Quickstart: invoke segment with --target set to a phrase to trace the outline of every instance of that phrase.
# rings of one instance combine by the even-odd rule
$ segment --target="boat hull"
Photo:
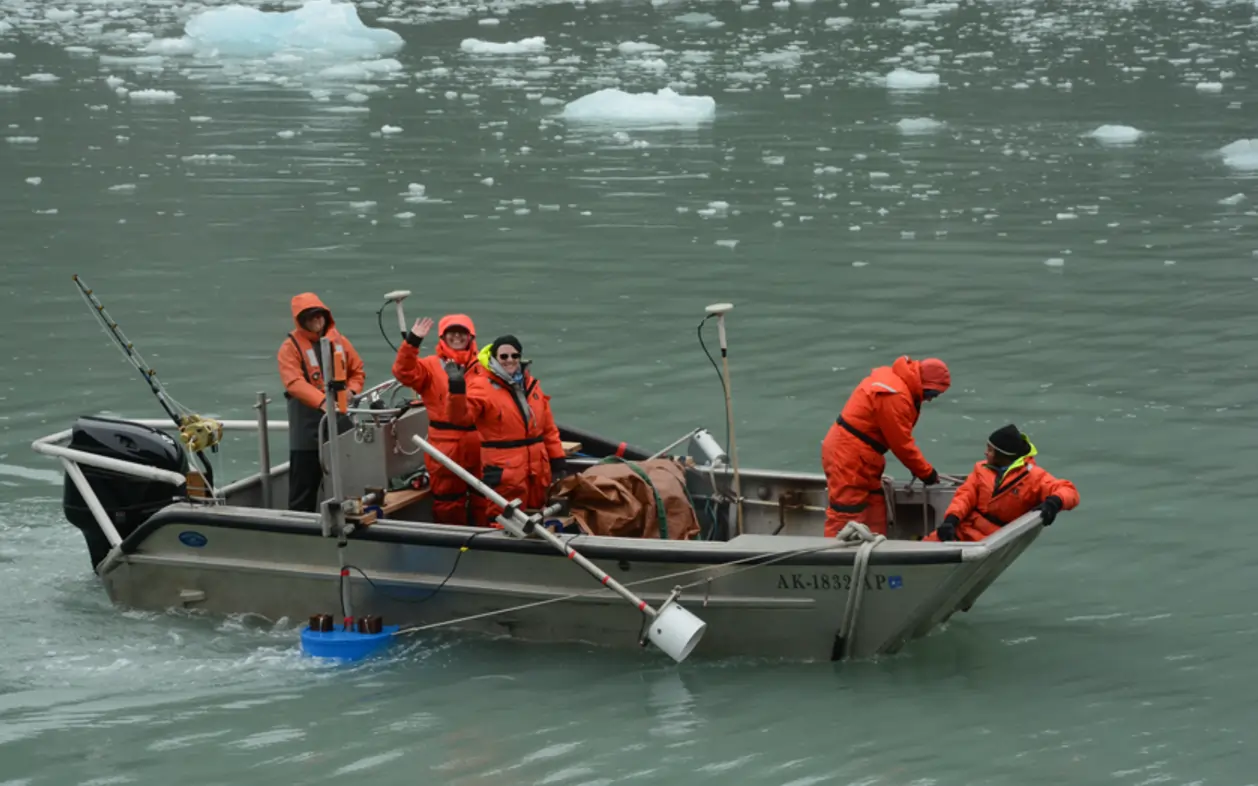
[[[684,587],[679,602],[707,623],[707,631],[692,657],[759,656],[822,660],[892,653],[971,603],[1039,533],[1038,520],[1031,526],[1010,525],[989,545],[933,544],[885,541],[873,548],[862,580],[856,559],[859,546],[811,536],[745,535],[726,542],[669,541],[570,536],[573,546],[656,607],[678,586]],[[352,533],[344,550],[353,613],[381,615],[387,623],[408,627],[440,624],[486,634],[543,642],[582,642],[615,647],[639,647],[644,616],[543,541],[515,539],[501,531],[387,520]],[[299,622],[316,613],[341,614],[341,563],[336,539],[324,537],[314,515],[233,507],[174,504],[156,514],[109,554],[97,569],[112,601],[124,606],[155,610],[181,607],[216,614],[250,613],[275,621]],[[864,586],[850,637],[839,636],[855,586]]]

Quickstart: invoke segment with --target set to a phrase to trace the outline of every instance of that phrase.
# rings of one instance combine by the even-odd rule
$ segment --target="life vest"
[[[303,374],[308,382],[326,395],[325,378],[319,356],[319,346],[308,339],[303,331],[292,331],[287,336],[298,350]],[[342,382],[346,381],[347,369],[347,354],[339,332],[331,330],[324,336],[332,343],[333,378]],[[342,414],[348,411],[348,391],[343,386],[337,393],[337,407]],[[286,391],[285,396],[292,398]]]

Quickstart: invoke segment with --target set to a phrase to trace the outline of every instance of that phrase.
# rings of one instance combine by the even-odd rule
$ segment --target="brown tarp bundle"
[[[663,458],[640,461],[619,461],[596,465],[561,481],[552,489],[551,498],[568,500],[571,515],[585,533],[595,535],[638,538],[661,538],[658,497],[666,516],[667,540],[691,540],[700,533],[700,526],[686,491],[685,468],[679,461]],[[650,483],[639,474],[644,473],[649,477]]]

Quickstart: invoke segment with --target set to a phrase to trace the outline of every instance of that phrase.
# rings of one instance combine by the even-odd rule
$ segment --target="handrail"
[[[181,487],[187,483],[187,478],[182,474],[172,471],[98,455],[52,443],[57,440],[67,438],[70,434],[70,429],[32,442],[32,449],[42,454],[103,469],[109,470],[150,480],[166,482]],[[161,421],[170,426],[169,421]]]

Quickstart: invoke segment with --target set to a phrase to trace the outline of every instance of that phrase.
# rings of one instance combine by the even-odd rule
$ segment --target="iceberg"
[[[1137,141],[1143,136],[1144,132],[1132,126],[1107,124],[1099,126],[1088,135],[1102,144],[1122,145],[1131,144]]]
[[[715,100],[708,96],[683,96],[668,88],[664,88],[655,93],[629,93],[611,87],[581,97],[566,104],[561,114],[564,119],[577,122],[601,122],[635,124],[695,125],[713,120],[715,115]]]
[[[283,52],[299,51],[329,56],[376,57],[402,49],[404,42],[400,35],[389,29],[366,27],[359,18],[356,7],[351,3],[332,0],[309,0],[299,9],[281,12],[267,12],[236,4],[200,12],[185,24],[185,38],[154,43],[165,53],[192,52],[244,57],[268,57]]]

